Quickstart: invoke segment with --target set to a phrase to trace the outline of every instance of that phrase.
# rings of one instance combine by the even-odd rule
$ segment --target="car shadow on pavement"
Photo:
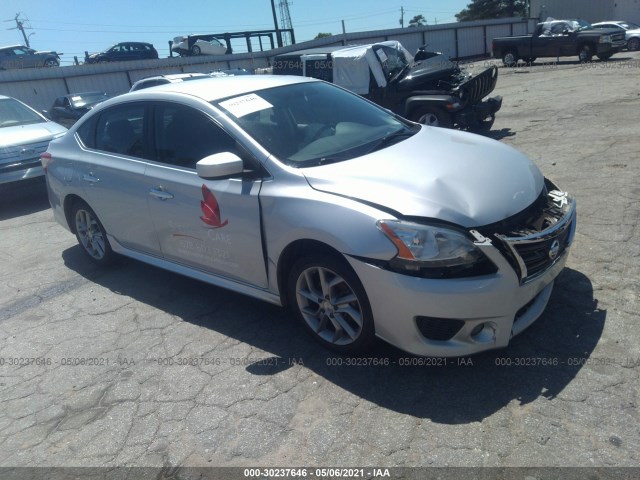
[[[560,275],[546,311],[536,323],[512,341],[508,348],[457,359],[434,359],[411,356],[379,340],[373,352],[364,357],[346,357],[329,352],[313,340],[285,309],[127,259],[109,268],[89,267],[78,246],[63,251],[63,258],[67,267],[117,294],[126,296],[185,321],[249,345],[252,351],[261,350],[260,360],[242,367],[251,375],[275,376],[290,368],[307,368],[319,376],[356,396],[390,410],[444,424],[461,424],[479,421],[495,413],[515,400],[523,405],[542,397],[551,399],[559,395],[578,373],[596,347],[604,327],[607,311],[599,309],[590,280],[580,272],[567,268]],[[158,352],[145,352],[151,358]],[[208,349],[201,354],[211,356]]]
[[[495,140],[500,140],[507,137],[511,137],[517,134],[509,128],[503,128],[496,130],[490,130],[479,132],[473,132]]]
[[[50,208],[47,194],[45,177],[36,177],[36,178],[9,183],[0,185],[0,220],[5,220],[30,214]]]

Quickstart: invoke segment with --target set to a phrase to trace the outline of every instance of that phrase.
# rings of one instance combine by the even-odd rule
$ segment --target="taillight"
[[[47,172],[47,168],[52,161],[52,156],[49,152],[45,152],[40,155],[40,160],[44,169],[45,173]]]

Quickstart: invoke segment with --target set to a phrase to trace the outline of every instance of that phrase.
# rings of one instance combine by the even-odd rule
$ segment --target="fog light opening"
[[[473,328],[470,333],[470,338],[474,341],[480,343],[495,343],[496,326],[490,322],[484,322],[480,323]]]

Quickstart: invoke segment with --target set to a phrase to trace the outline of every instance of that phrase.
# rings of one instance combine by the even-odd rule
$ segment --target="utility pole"
[[[401,13],[401,17],[399,21],[401,28],[404,28],[404,9],[401,5],[401,10],[400,8]]]
[[[282,33],[279,28],[278,25],[277,17],[276,12],[275,1],[271,0],[271,4],[274,23],[276,34],[278,48],[283,46],[282,37]]]
[[[14,19],[16,23],[16,29],[20,30],[23,36],[25,43],[26,47],[30,47],[29,41],[24,28],[23,21],[19,19],[19,13],[16,15]]]

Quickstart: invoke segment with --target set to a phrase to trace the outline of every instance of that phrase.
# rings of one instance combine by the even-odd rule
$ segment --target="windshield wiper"
[[[381,149],[398,142],[405,138],[408,138],[414,135],[416,132],[409,130],[403,129],[392,133],[382,138],[369,150],[365,153],[371,153]]]

